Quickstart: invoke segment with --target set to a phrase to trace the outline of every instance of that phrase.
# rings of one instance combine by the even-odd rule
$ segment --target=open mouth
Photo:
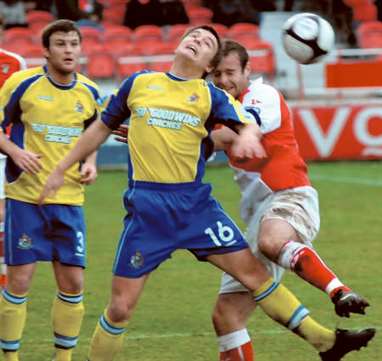
[[[192,45],[188,45],[186,48],[192,51],[194,55],[197,55],[197,49],[196,47]]]

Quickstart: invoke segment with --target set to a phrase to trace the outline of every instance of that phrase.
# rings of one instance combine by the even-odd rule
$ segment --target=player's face
[[[78,64],[81,51],[81,47],[79,35],[74,30],[69,32],[57,32],[53,33],[50,37],[49,44],[49,49],[44,49],[44,54],[47,60],[51,67],[53,67],[56,72],[63,74],[69,74],[75,71]]]
[[[191,60],[196,64],[202,68],[207,71],[211,71],[210,64],[216,53],[218,49],[218,44],[217,40],[214,35],[210,32],[204,29],[199,29],[194,30],[185,37],[182,40],[175,51],[175,55],[181,55]]]
[[[243,69],[241,65],[239,56],[237,52],[230,52],[228,55],[222,58],[218,65],[212,73],[212,77],[214,84],[230,93],[234,98],[238,98],[240,95],[248,86],[250,71],[249,64]]]

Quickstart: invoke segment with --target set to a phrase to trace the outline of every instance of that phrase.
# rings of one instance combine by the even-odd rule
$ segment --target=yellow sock
[[[7,361],[19,361],[19,356],[18,358],[19,353],[16,351],[14,352],[5,352],[4,355],[4,360]]]
[[[100,318],[92,337],[88,358],[89,361],[112,361],[116,354],[121,350],[123,343],[123,337],[126,330],[127,322],[123,322],[115,323],[111,322],[107,315],[106,310]]]
[[[56,351],[54,361],[70,361],[72,356],[72,351],[77,343],[84,314],[84,306],[82,301],[83,297],[82,293],[80,294],[66,294],[62,292],[59,292],[53,303],[52,310],[52,319]]]
[[[322,326],[309,316],[308,316],[302,320],[300,326],[294,330],[298,335],[305,339],[314,347],[320,352],[324,352],[330,349],[334,345],[336,336],[334,331],[328,329]]]
[[[5,360],[10,361],[18,361],[18,350],[20,346],[20,342],[25,324],[27,310],[26,309],[26,303],[27,299],[26,295],[14,295],[5,289],[1,292],[0,301],[0,341],[3,351],[14,351],[12,352],[4,352]]]
[[[305,339],[314,347],[319,351],[325,351],[333,346],[335,339],[335,333],[327,329],[320,325],[309,316],[309,312],[300,302],[293,293],[288,290],[285,286],[277,283],[271,278],[262,285],[254,294],[255,300],[267,315],[278,322],[296,333]]]

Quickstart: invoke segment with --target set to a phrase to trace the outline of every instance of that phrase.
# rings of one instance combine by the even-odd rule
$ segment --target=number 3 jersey
[[[14,74],[6,81],[0,93],[1,117],[3,131],[7,126],[11,125],[10,140],[21,148],[39,155],[42,168],[37,174],[29,174],[23,171],[8,156],[6,170],[7,183],[6,188],[6,197],[30,203],[36,203],[48,176],[56,166],[74,146],[87,125],[95,120],[100,109],[101,102],[96,84],[80,74],[75,74],[73,81],[66,85],[56,83],[48,74],[45,66],[21,71]],[[84,196],[83,187],[80,183],[80,174],[78,162],[65,173],[64,186],[52,197],[46,199],[46,203],[82,205]]]

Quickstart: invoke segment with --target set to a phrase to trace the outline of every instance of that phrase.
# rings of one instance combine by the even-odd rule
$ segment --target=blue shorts
[[[37,261],[51,261],[56,260],[64,264],[85,267],[86,261],[86,251],[85,228],[83,210],[81,206],[59,205],[54,204],[41,206],[11,199],[6,199],[5,226],[5,262],[9,265],[19,265],[33,263]]]
[[[188,249],[200,260],[204,260],[208,255],[234,252],[248,247],[246,242],[240,230],[225,212],[217,201],[210,195],[211,189],[210,185],[203,184],[171,185],[158,185],[142,182],[136,182],[125,194],[124,199],[125,207],[128,212],[124,220],[124,230],[120,239],[114,264],[113,273],[118,276],[136,278],[149,273],[170,257],[173,252],[178,249]]]

